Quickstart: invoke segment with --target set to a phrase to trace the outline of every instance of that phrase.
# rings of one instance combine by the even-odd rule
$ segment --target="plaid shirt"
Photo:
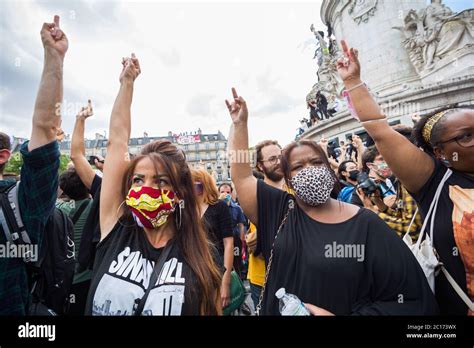
[[[60,155],[58,143],[55,141],[28,152],[28,141],[21,146],[21,152],[23,159],[23,164],[21,170],[21,181],[18,191],[18,200],[22,219],[32,243],[40,247],[44,228],[49,216],[54,209],[57,192],[58,182],[59,159]],[[21,258],[0,258],[0,315],[26,315],[29,299],[29,291],[27,270],[25,264]],[[6,245],[5,234],[0,233],[0,244]],[[1,180],[0,185],[5,186],[12,183],[8,180]]]
[[[406,233],[417,207],[417,205],[415,201],[405,188],[400,185],[401,189],[398,190],[397,194],[398,198],[396,201],[396,209],[389,208],[385,213],[378,213],[378,216],[382,219],[402,238]],[[419,211],[410,230],[410,236],[414,242],[416,242],[423,223],[420,212]]]

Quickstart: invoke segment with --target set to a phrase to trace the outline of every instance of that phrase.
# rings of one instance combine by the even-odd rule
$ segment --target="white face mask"
[[[290,181],[297,197],[299,198],[307,204],[312,206],[316,206],[325,203],[329,198],[334,187],[335,181],[334,177],[329,169],[325,166],[312,166],[303,169],[296,174]]]

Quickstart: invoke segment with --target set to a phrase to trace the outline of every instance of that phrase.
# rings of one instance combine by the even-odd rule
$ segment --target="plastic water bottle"
[[[310,316],[309,312],[299,298],[295,295],[286,293],[285,288],[280,288],[275,294],[279,301],[279,309],[282,316]]]

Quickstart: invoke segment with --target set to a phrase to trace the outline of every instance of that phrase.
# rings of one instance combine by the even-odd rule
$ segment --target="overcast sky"
[[[277,139],[283,145],[293,140],[300,119],[308,114],[305,102],[306,95],[316,81],[317,66],[314,59],[315,39],[309,29],[312,22],[319,30],[324,30],[319,15],[321,0],[298,2],[238,2],[222,1],[218,2],[108,1],[20,1],[0,0],[0,130],[11,135],[29,138],[31,130],[31,117],[42,68],[43,52],[39,32],[44,21],[51,22],[55,13],[61,15],[61,27],[69,37],[69,49],[66,56],[64,72],[64,85],[63,128],[69,135],[72,131],[76,112],[91,97],[96,114],[86,123],[86,136],[90,138],[96,133],[108,132],[108,123],[113,103],[119,87],[118,79],[121,69],[121,58],[135,52],[141,63],[142,73],[136,82],[132,111],[132,136],[142,136],[145,130],[150,136],[166,135],[169,130],[175,133],[198,130],[199,126],[205,134],[220,131],[227,137],[231,121],[223,100],[231,97],[230,87],[234,86],[247,101],[250,112],[249,128],[251,146],[262,139]],[[471,1],[453,0],[445,2],[454,10],[466,8]]]

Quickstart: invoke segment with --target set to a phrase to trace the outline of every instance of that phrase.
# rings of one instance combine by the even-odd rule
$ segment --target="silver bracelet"
[[[354,86],[351,88],[345,91],[347,92],[351,92],[353,90],[362,86],[365,86],[366,85],[365,82],[361,82],[361,83],[355,86]]]
[[[385,116],[382,118],[380,118],[364,121],[359,122],[362,124],[376,122],[382,121],[386,121],[387,119],[387,117]]]

